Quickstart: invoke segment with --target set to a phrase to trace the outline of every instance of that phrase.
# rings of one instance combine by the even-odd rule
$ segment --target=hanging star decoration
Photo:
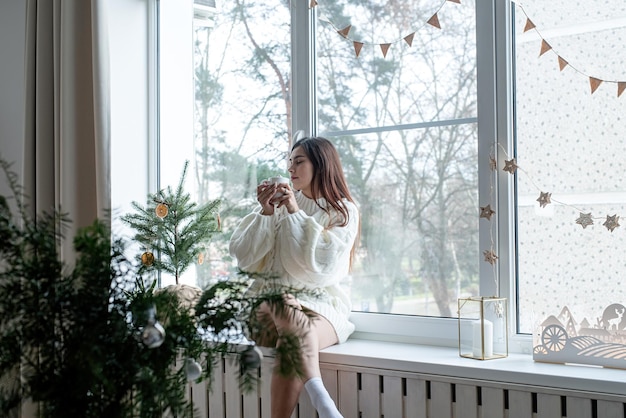
[[[542,208],[551,203],[551,194],[553,193],[545,192],[540,192],[540,195],[538,199],[536,199],[539,203]]]
[[[495,213],[495,211],[491,209],[490,204],[487,205],[483,207],[480,207],[481,211],[480,214],[480,218],[486,218],[487,220],[491,220],[492,215],[496,214]]]
[[[498,258],[494,251],[492,250],[485,250],[484,252],[483,250],[484,260],[492,265],[493,265],[497,262],[496,261]]]
[[[618,222],[619,220],[619,216],[615,215],[611,216],[607,215],[606,221],[602,224],[611,232],[613,232],[613,230],[620,226]]]
[[[591,213],[580,213],[580,217],[576,219],[576,223],[581,225],[584,230],[587,226],[594,224],[592,223],[594,223],[591,216]]]
[[[505,160],[505,166],[503,169],[503,171],[509,172],[510,174],[514,174],[518,167],[515,158],[513,158],[509,160]]]

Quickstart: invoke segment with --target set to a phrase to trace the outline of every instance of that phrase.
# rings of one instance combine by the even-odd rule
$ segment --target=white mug
[[[277,184],[279,185],[284,184],[288,185],[289,183],[289,179],[285,177],[279,176],[274,176],[276,177],[272,177],[267,180],[269,184]],[[277,191],[273,197],[274,198],[278,198],[283,196],[283,193]]]

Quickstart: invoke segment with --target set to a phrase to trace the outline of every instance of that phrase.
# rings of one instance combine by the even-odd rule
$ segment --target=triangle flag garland
[[[399,42],[403,40],[411,47],[416,31],[414,31],[408,35],[397,39],[392,42],[376,43],[368,42],[364,42],[349,38],[349,34],[352,26],[351,24],[341,29],[340,29],[329,19],[320,12],[318,15],[318,20],[325,22],[332,26],[336,32],[345,38],[353,42],[353,44],[357,58],[359,55],[363,45],[377,45],[383,50],[383,54],[385,56],[391,44]],[[440,0],[441,3],[436,13],[429,18],[427,22],[422,22],[422,27],[427,24],[435,27],[441,29],[441,27],[437,13],[440,11],[447,2],[461,4],[461,0]],[[317,0],[309,0],[309,8],[320,7]]]
[[[605,80],[590,76],[577,69],[555,51],[554,51],[557,56],[560,71],[563,71],[567,66],[571,66],[572,69],[578,73],[585,76],[589,79],[591,90],[591,94],[593,94],[601,84],[605,81],[617,84],[617,97],[619,98],[626,89],[626,81],[609,80]],[[542,56],[546,51],[552,50],[552,46],[545,40],[529,17],[521,4],[517,4],[517,6],[526,17],[526,23],[523,32],[525,32],[534,28],[541,40],[541,48],[539,56]],[[515,0],[511,0],[513,1],[517,3]]]
[[[358,58],[364,45],[378,45],[381,49],[384,58],[386,56],[391,44],[404,40],[411,48],[416,31],[414,31],[400,39],[395,40],[394,42],[376,43],[368,43],[350,39],[349,36],[352,26],[351,24],[339,30],[327,17],[320,15],[318,19],[329,24],[343,37],[352,41],[356,57]],[[587,76],[589,80],[591,88],[592,95],[604,81],[617,84],[617,97],[619,98],[626,89],[626,81],[609,80],[605,80],[590,76],[580,71],[557,53],[555,50],[558,60],[559,70],[562,71],[568,66],[578,73]],[[551,45],[547,42],[539,32],[533,22],[528,16],[522,5],[516,0],[511,0],[520,10],[526,17],[526,22],[522,32],[526,32],[534,28],[541,40],[541,48],[539,56],[543,55],[548,51],[553,49]],[[430,17],[426,23],[441,30],[441,25],[438,16],[438,11],[442,8],[445,3],[450,2],[460,4],[461,0],[443,0],[443,1],[437,12]],[[318,0],[309,0],[309,8],[319,7]]]

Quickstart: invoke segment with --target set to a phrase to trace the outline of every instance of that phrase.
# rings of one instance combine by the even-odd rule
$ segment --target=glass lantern
[[[459,355],[463,357],[481,360],[504,358],[508,356],[508,318],[507,299],[499,297],[469,297],[469,298],[458,298]]]

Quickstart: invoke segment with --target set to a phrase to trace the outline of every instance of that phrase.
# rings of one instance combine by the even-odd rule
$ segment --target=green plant
[[[133,239],[141,244],[147,250],[141,255],[142,269],[164,272],[174,275],[176,285],[182,273],[196,261],[199,253],[208,243],[212,235],[220,230],[220,220],[217,212],[220,204],[220,200],[214,200],[203,205],[198,205],[191,200],[191,196],[185,191],[184,187],[188,166],[186,162],[178,185],[175,190],[170,187],[149,195],[145,206],[137,202],[131,204],[135,211],[122,216],[122,221],[132,228],[135,232]]]
[[[289,307],[281,303],[285,289],[277,288],[253,298],[246,293],[250,278],[247,274],[199,292],[197,303],[190,304],[180,296],[182,292],[157,289],[154,281],[143,281],[142,265],[126,256],[128,242],[111,236],[108,222],[96,219],[91,226],[80,229],[74,238],[75,262],[69,266],[59,258],[58,247],[64,238],[62,233],[70,221],[67,215],[55,211],[31,217],[16,175],[10,171],[10,164],[0,161],[13,194],[11,198],[0,195],[0,415],[12,416],[26,399],[36,402],[42,418],[122,418],[127,417],[160,418],[167,414],[193,417],[193,406],[185,396],[187,380],[210,380],[217,360],[226,355],[240,364],[240,383],[247,389],[254,388],[260,358],[247,338],[252,332],[248,319],[257,306],[265,302],[289,315]],[[285,347],[299,351],[299,340],[291,338]],[[300,365],[296,359],[290,372],[298,372]],[[193,374],[188,366],[197,364],[202,371],[197,366]]]

